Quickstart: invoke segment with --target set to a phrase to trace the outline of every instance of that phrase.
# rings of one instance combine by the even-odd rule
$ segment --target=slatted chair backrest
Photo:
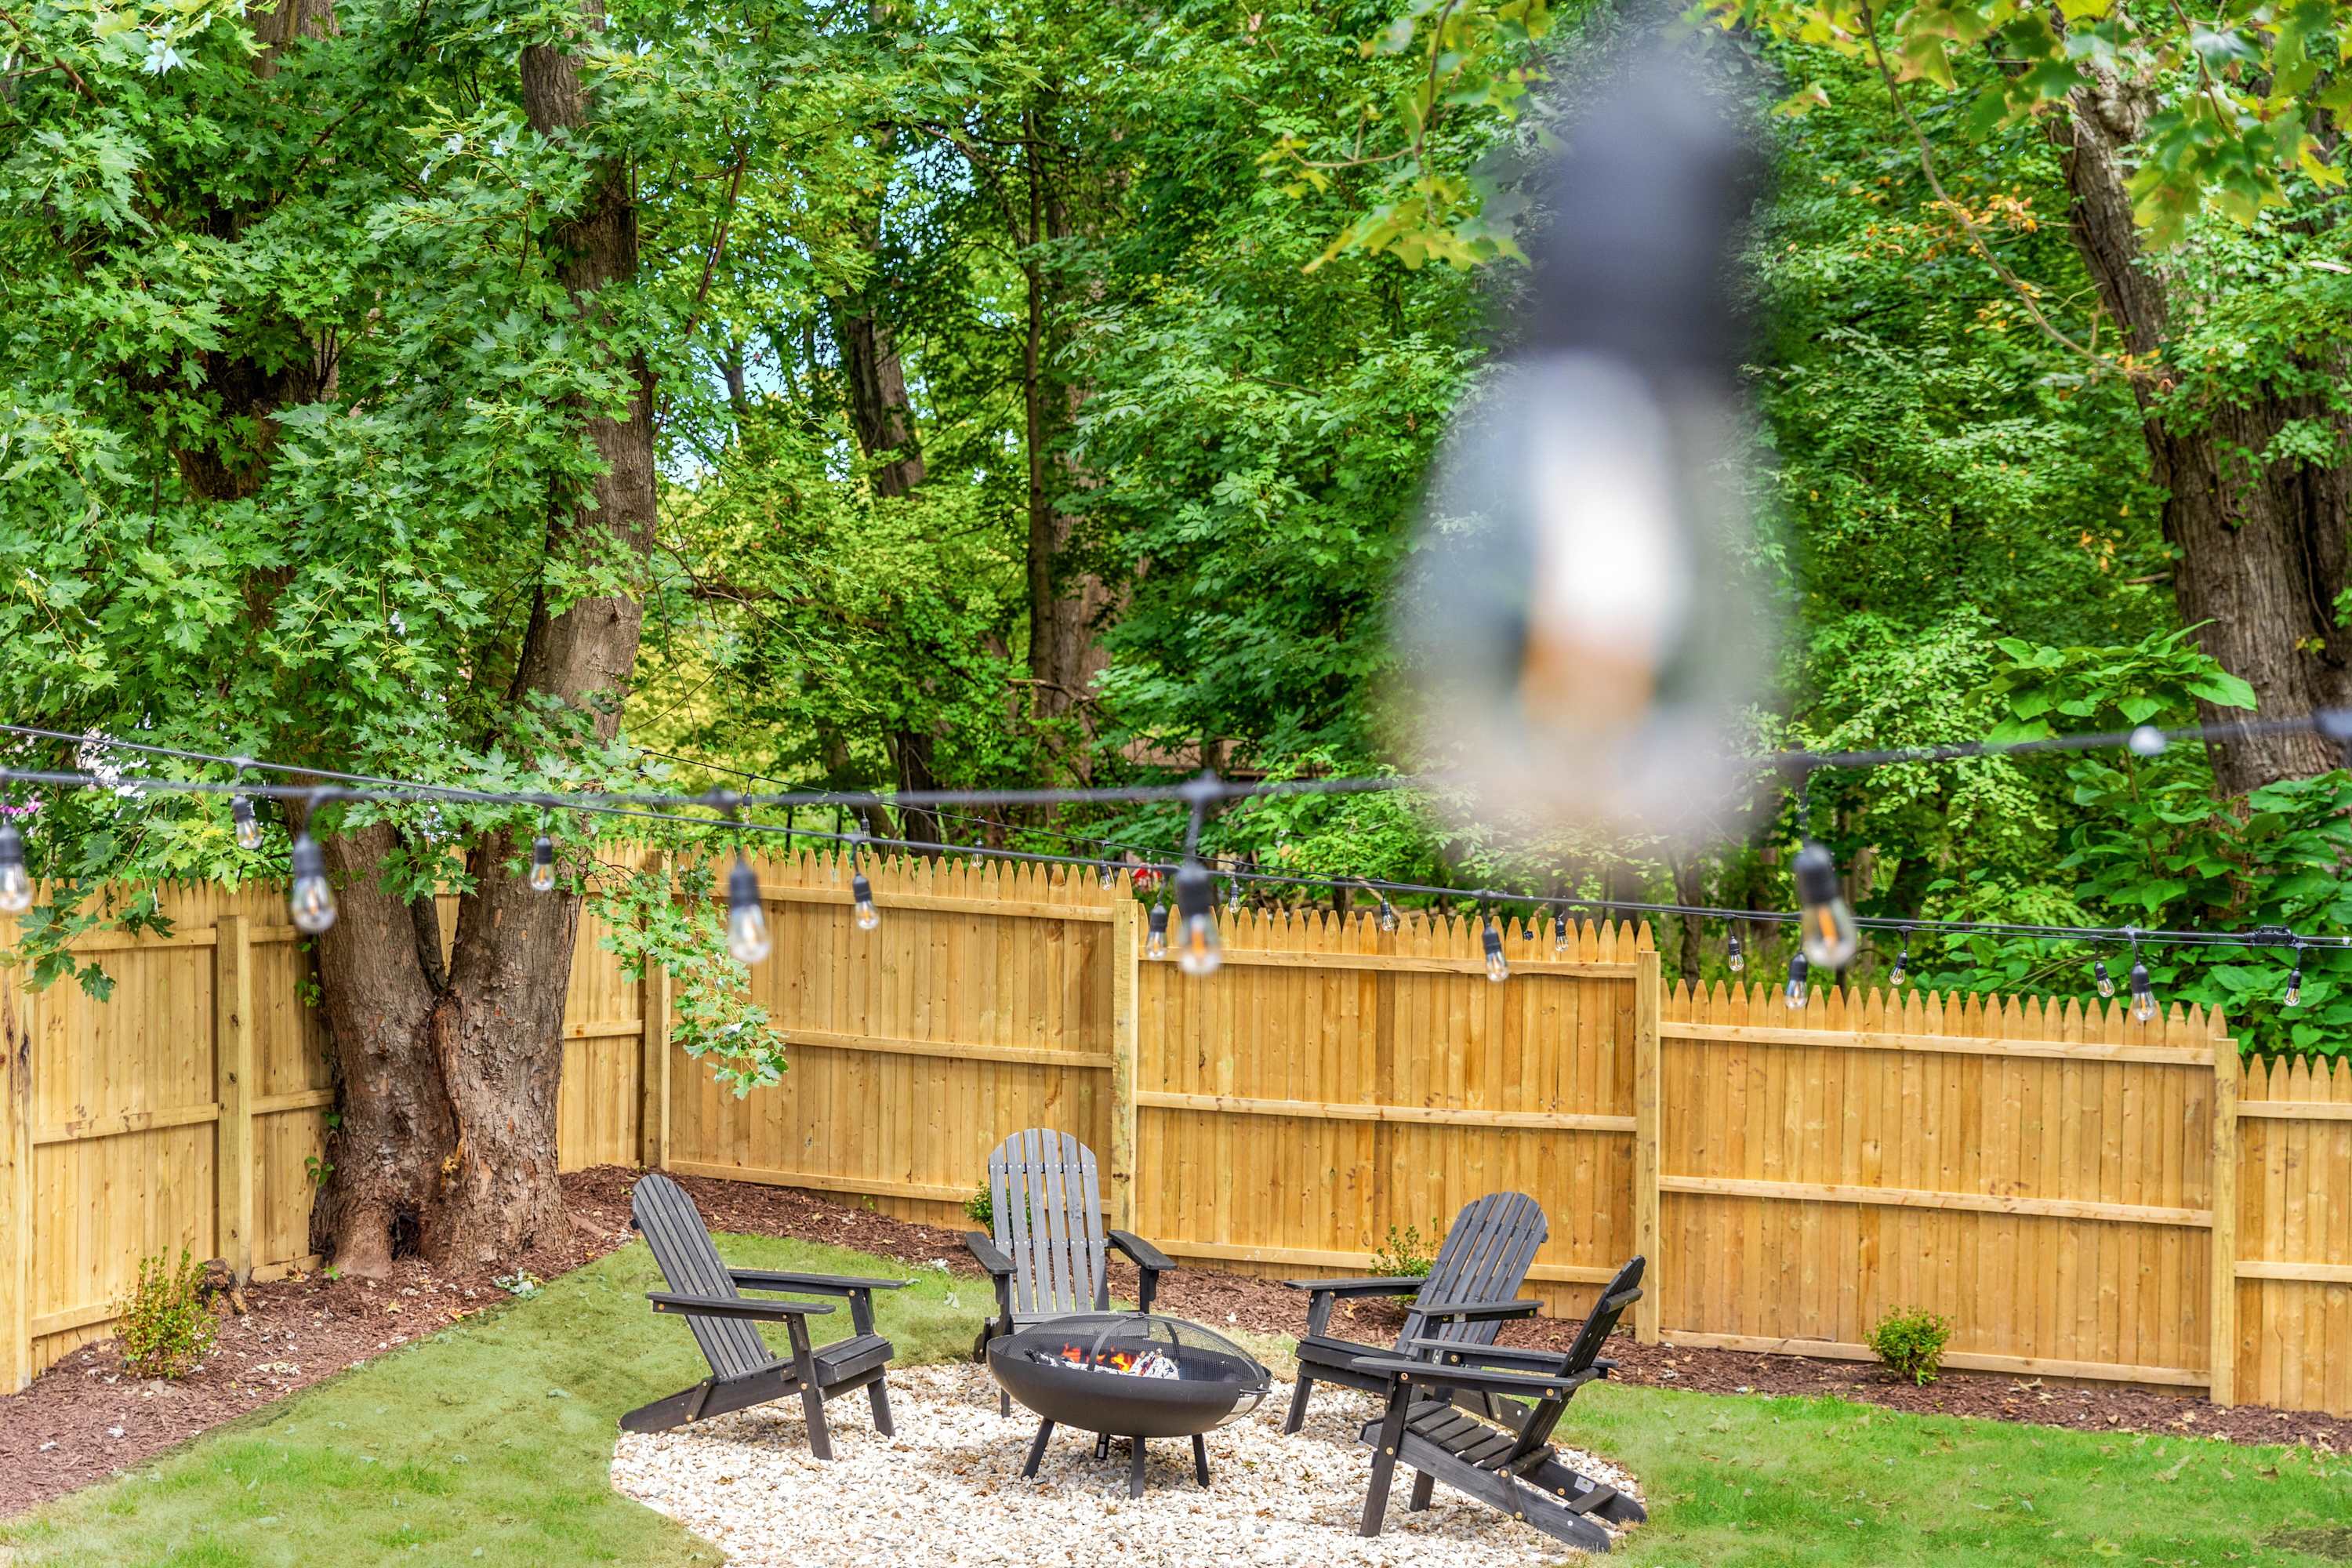
[[[671,1292],[708,1299],[738,1299],[740,1294],[691,1199],[673,1180],[657,1173],[646,1173],[636,1182],[632,1197],[633,1222],[645,1237]],[[722,1378],[740,1377],[766,1367],[776,1360],[749,1321],[688,1315],[687,1320],[713,1372]]]
[[[1560,1364],[1557,1375],[1570,1379],[1591,1369],[1626,1310],[1640,1298],[1645,1259],[1637,1255],[1625,1263],[1601,1292]],[[1519,1438],[1508,1448],[1495,1458],[1489,1468],[1507,1468],[1524,1460],[1532,1461],[1549,1443],[1550,1434],[1565,1411],[1566,1394],[1538,1401],[1521,1424]]]
[[[1104,1310],[1108,1304],[1102,1211],[1095,1155],[1073,1136],[1045,1129],[1028,1129],[1012,1135],[991,1154],[988,1165],[994,1242],[1014,1263],[1014,1312],[1023,1316],[1042,1316]]]
[[[1416,1299],[1427,1303],[1505,1302],[1517,1298],[1536,1253],[1548,1236],[1548,1225],[1535,1199],[1514,1192],[1486,1195],[1463,1208],[1450,1228]],[[1418,1313],[1410,1312],[1397,1343],[1402,1352],[1413,1338],[1431,1337],[1475,1346],[1494,1343],[1500,1328],[1499,1322],[1444,1321],[1427,1328]]]

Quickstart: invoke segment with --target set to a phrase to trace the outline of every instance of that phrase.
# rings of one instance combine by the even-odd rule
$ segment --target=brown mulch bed
[[[110,1340],[72,1352],[18,1395],[0,1397],[0,1518],[103,1479],[211,1427],[507,1299],[488,1271],[441,1274],[404,1259],[383,1282],[306,1277],[247,1287],[243,1316],[223,1311],[215,1349],[200,1370],[175,1383],[128,1375]],[[1833,1396],[1908,1412],[1979,1416],[2092,1430],[2200,1435],[2237,1442],[2305,1444],[2331,1453],[2352,1448],[2352,1419],[2249,1406],[2221,1409],[2200,1398],[2108,1385],[2075,1385],[1991,1373],[1948,1372],[1935,1384],[1919,1389],[1863,1363],[1620,1341],[1612,1347],[1622,1383],[1722,1394]],[[822,1241],[922,1266],[943,1260],[958,1274],[978,1274],[955,1229],[916,1224],[798,1190],[691,1177],[680,1179],[714,1229]],[[1155,1306],[1176,1316],[1265,1333],[1296,1334],[1304,1324],[1306,1298],[1271,1280],[1185,1267],[1165,1280]],[[603,1166],[563,1177],[574,1232],[521,1260],[530,1273],[549,1279],[598,1258],[627,1241],[627,1193],[636,1171]],[[1401,1316],[1391,1303],[1342,1303],[1332,1331],[1377,1344],[1392,1337]],[[1507,1328],[1505,1342],[1565,1349],[1577,1325],[1544,1318]],[[1112,1288],[1132,1300],[1133,1271],[1115,1265]]]

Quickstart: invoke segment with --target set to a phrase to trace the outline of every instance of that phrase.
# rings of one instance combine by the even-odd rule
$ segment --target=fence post
[[[215,1237],[218,1251],[238,1282],[248,1280],[252,1270],[256,1207],[255,1160],[252,1106],[257,1086],[248,919],[243,915],[225,915],[215,921],[215,1027],[217,1116],[215,1158]]]
[[[1660,1257],[1660,1166],[1662,1148],[1662,1074],[1660,1023],[1662,1001],[1662,959],[1654,946],[1636,952],[1633,1087],[1635,1117],[1633,1205],[1635,1250],[1647,1260],[1643,1292],[1633,1310],[1636,1342],[1652,1344],[1660,1339],[1662,1314],[1661,1279],[1667,1264]]]
[[[641,1043],[641,1069],[639,1161],[642,1169],[657,1170],[665,1168],[669,1158],[670,1057],[667,1041],[673,980],[666,965],[648,962],[640,984]],[[654,851],[646,864],[648,871],[667,872],[667,863],[661,851]]]
[[[33,1249],[31,1055],[35,1035],[32,997],[26,986],[22,964],[0,972],[0,1393],[14,1394],[31,1381],[30,1268]],[[10,917],[0,922],[0,938],[12,952],[18,949],[18,923]]]
[[[2237,1267],[2238,1173],[2241,1153],[2239,1096],[2242,1066],[2237,1043],[2230,1035],[2218,1007],[2211,1017],[2215,1086],[2212,1139],[2210,1384],[2209,1396],[2216,1405],[2234,1404],[2234,1377],[2237,1351]]]
[[[1139,1026],[1138,994],[1139,981],[1139,903],[1131,897],[1122,895],[1113,906],[1110,949],[1111,978],[1111,1012],[1110,1205],[1114,1227],[1131,1230],[1136,1225],[1137,1121],[1136,1079]]]

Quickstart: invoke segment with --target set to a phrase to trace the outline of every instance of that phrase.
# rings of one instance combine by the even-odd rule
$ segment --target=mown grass
[[[641,1298],[655,1276],[643,1247],[633,1247],[509,1307],[339,1377],[104,1485],[0,1526],[0,1560],[15,1564],[242,1568],[261,1564],[717,1563],[714,1550],[610,1490],[605,1477],[619,1413],[696,1379],[702,1367],[681,1324],[652,1316]],[[1889,1564],[2170,1563],[2327,1568],[2352,1562],[2352,1458],[2183,1439],[2079,1433],[1958,1418],[1911,1416],[1837,1401],[1712,1396],[1598,1384],[1578,1398],[1562,1436],[1619,1459],[1643,1479],[1655,1516],[1625,1553],[1633,1563],[1685,1568],[1854,1568]],[[764,1238],[722,1237],[722,1250],[741,1266],[917,1276],[918,1286],[882,1300],[883,1325],[908,1363],[961,1356],[988,1302],[980,1285],[832,1247]],[[847,1330],[846,1314],[819,1321],[822,1338]],[[863,1422],[862,1401],[842,1417]]]

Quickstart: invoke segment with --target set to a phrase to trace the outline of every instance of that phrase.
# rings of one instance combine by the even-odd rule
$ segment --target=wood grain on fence
[[[2235,1393],[2242,1402],[2352,1415],[2352,1061],[2338,1059],[2332,1068],[2305,1061],[2245,1064],[2239,1093],[2238,1247],[2235,1271]]]
[[[1664,998],[1662,1306],[1666,1335],[1676,1342],[1863,1358],[1870,1328],[1888,1310],[1918,1307],[1954,1320],[1948,1363],[1958,1367],[2197,1385],[2208,1383],[2215,1076],[2216,1022],[2196,1008],[2137,1024],[2122,1007],[1822,990],[1794,1013],[1767,986],[1689,992],[1677,984]]]
[[[1140,954],[1141,905],[1087,870],[919,861],[870,865],[882,924],[856,929],[845,863],[806,855],[760,865],[775,947],[751,984],[788,1042],[782,1084],[740,1098],[673,1045],[667,979],[630,982],[583,919],[567,1009],[559,1135],[563,1167],[617,1162],[804,1187],[934,1223],[958,1224],[992,1147],[1031,1124],[1070,1130],[1104,1155],[1106,1207],[1181,1258],[1276,1276],[1364,1272],[1394,1227],[1434,1240],[1461,1205],[1495,1189],[1536,1195],[1551,1223],[1529,1289],[1571,1312],[1627,1254],[1645,1254],[1653,1287],[1633,1323],[1642,1338],[1855,1358],[1880,1313],[1916,1306],[1955,1320],[1950,1364],[2032,1375],[2111,1377],[2352,1415],[2352,1065],[2244,1068],[2220,1016],[2177,1008],[2143,1026],[2115,1005],[1820,991],[1793,1016],[1772,989],[1665,986],[1646,927],[1509,928],[1507,984],[1488,982],[1475,923],[1408,915],[1392,933],[1370,918],[1275,911],[1221,915],[1227,963],[1205,981]],[[142,1255],[188,1248],[265,1273],[309,1264],[313,1178],[334,1090],[304,988],[308,964],[274,888],[165,889],[170,934],[100,934],[76,942],[115,980],[104,1004],[67,983],[28,996],[16,970],[0,973],[0,1384],[8,1388],[105,1329]]]

